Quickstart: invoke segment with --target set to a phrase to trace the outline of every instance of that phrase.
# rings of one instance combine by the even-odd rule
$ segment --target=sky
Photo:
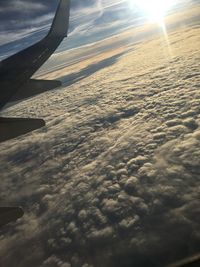
[[[59,79],[64,83],[61,88],[41,94],[3,110],[1,115],[9,117],[28,117],[43,118],[46,122],[46,126],[36,131],[1,144],[0,157],[1,188],[0,199],[2,205],[22,206],[25,212],[23,218],[4,230],[0,236],[0,258],[1,266],[12,267],[76,267],[117,267],[166,266],[168,263],[200,251],[200,227],[199,223],[200,211],[200,188],[199,184],[200,170],[200,110],[199,39],[200,33],[199,22],[192,19],[200,15],[200,8],[196,6],[191,9],[172,16],[180,21],[184,18],[183,28],[173,28],[168,34],[171,46],[171,57],[168,52],[168,45],[162,38],[155,36],[149,40],[128,46],[121,45],[123,53],[118,50],[105,53],[105,58],[95,56],[84,62],[46,74],[42,79]]]
[[[46,121],[46,126],[36,131],[1,144],[0,157],[1,188],[0,193],[0,201],[3,206],[22,206],[25,212],[23,217],[0,234],[0,265],[8,267],[53,267],[119,267],[164,266],[168,263],[199,252],[200,242],[200,188],[199,184],[200,170],[200,80],[199,41],[200,31],[199,24],[200,4],[172,14],[169,21],[173,26],[168,32],[168,43],[159,35],[147,38],[140,42],[127,45],[120,41],[129,36],[135,38],[137,30],[124,31],[118,38],[120,45],[98,56],[91,53],[94,46],[98,52],[101,45],[97,43],[88,48],[89,58],[71,66],[63,67],[44,75],[41,79],[57,79],[63,81],[63,86],[10,106],[2,110],[2,116],[42,118]],[[105,2],[89,1],[72,1],[72,8],[69,37],[60,46],[60,50],[83,43],[96,42],[98,38],[104,38],[114,33],[115,28],[119,31],[134,24],[135,19],[145,15],[134,9],[133,14],[124,2],[109,1]],[[8,43],[1,47],[1,53],[16,51],[42,37],[47,31],[53,16],[56,5],[49,7],[53,0],[29,1],[26,11],[25,5],[20,6],[20,1],[0,0],[1,10],[7,10],[0,23],[4,33],[1,37],[1,43]],[[66,61],[66,54],[74,55],[68,51],[53,56],[61,63],[60,56]],[[106,43],[116,43],[116,38],[109,38]],[[9,26],[14,18],[21,21],[21,25],[14,22]],[[180,1],[181,6],[185,1]]]
[[[125,29],[125,28],[139,25],[145,22],[146,18],[144,12],[141,12],[141,8],[137,4],[137,0],[71,0],[71,10],[69,36],[62,44],[59,48],[59,51],[63,51],[70,48],[76,47],[97,41],[111,36]],[[0,58],[5,57],[22,49],[39,40],[47,33],[56,10],[58,0],[50,1],[34,0],[0,0]],[[176,4],[182,5],[192,1],[188,0],[175,0]]]

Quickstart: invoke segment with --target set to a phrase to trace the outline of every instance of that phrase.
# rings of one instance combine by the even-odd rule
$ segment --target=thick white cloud
[[[168,259],[174,260],[195,252],[200,245],[199,226],[199,156],[200,140],[199,125],[200,121],[199,68],[199,27],[192,26],[171,31],[169,35],[171,51],[162,36],[149,39],[135,45],[116,47],[114,38],[107,51],[67,68],[45,75],[50,78],[61,77],[66,84],[61,88],[35,97],[4,110],[1,115],[41,117],[47,121],[47,126],[37,131],[2,144],[0,155],[1,186],[0,199],[3,205],[22,205],[25,210],[25,216],[15,224],[5,229],[0,238],[0,256],[3,266],[40,266],[44,267],[57,266],[67,267],[106,266],[144,266],[165,265]],[[191,11],[187,10],[181,15],[185,17],[200,11],[196,8]],[[104,50],[96,43],[96,49]]]

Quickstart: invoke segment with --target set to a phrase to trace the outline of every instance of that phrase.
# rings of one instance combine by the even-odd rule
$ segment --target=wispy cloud
[[[84,2],[80,0],[71,0],[71,10],[69,36],[67,43],[62,43],[62,49],[92,42],[99,40],[115,33],[118,31],[131,25],[135,25],[142,17],[141,13],[139,13],[137,9],[133,10],[130,10],[130,0],[85,0]],[[15,46],[8,44],[12,42],[17,41],[17,46],[19,50],[25,47],[24,43],[30,44],[38,40],[47,33],[49,28],[58,3],[58,1],[26,0],[9,0],[11,1],[2,0],[0,3],[0,45],[8,45],[7,48],[3,47],[0,56],[9,50]],[[27,40],[20,43],[20,38],[27,38]],[[190,0],[186,0],[181,3],[190,2]]]
[[[41,11],[46,10],[46,6],[41,2],[32,2],[28,1],[26,2],[22,0],[19,0],[15,1],[7,1],[7,3],[3,5],[3,3],[0,7],[0,13],[4,14],[6,12],[12,12],[12,13],[16,12],[20,12],[20,13],[24,12],[24,9],[26,12],[30,12]]]

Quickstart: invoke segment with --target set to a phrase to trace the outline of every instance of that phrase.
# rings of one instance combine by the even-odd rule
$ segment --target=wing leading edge
[[[4,60],[0,64],[0,109],[8,102],[17,91],[27,83],[32,76],[45,62],[52,54],[56,49],[67,34],[69,25],[70,0],[60,0],[51,28],[47,36],[37,43]]]
[[[67,34],[69,25],[70,5],[70,0],[60,0],[49,33],[40,41],[35,44],[0,62],[0,110],[10,101],[18,101],[23,99],[52,89],[61,85],[61,81],[55,81],[35,80],[31,79],[32,75],[38,70],[53,53]],[[5,119],[0,117],[0,142],[2,142],[29,132],[39,128],[45,125],[45,122],[41,119],[29,119],[11,118]]]
[[[35,80],[31,79],[32,75],[39,69],[52,54],[67,35],[69,24],[70,4],[70,0],[60,0],[51,28],[47,36],[37,43],[0,62],[0,109],[2,109],[12,98],[17,101],[44,91],[57,87],[61,85],[61,81],[51,81]],[[45,125],[45,121],[41,119],[11,118],[0,118],[0,142],[8,140],[29,132],[42,127]],[[23,216],[23,210],[19,207],[0,207],[0,227],[14,221]],[[23,92],[28,91],[30,87],[30,92]],[[43,88],[40,88],[41,84]]]

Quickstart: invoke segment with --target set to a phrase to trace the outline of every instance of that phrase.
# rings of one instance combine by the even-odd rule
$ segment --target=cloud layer
[[[22,205],[25,210],[25,216],[11,227],[6,228],[0,236],[0,259],[3,266],[82,267],[102,267],[161,266],[190,254],[196,253],[200,245],[199,226],[199,160],[200,142],[199,43],[199,29],[198,24],[172,31],[169,37],[169,44],[162,36],[155,37],[133,46],[124,46],[102,54],[68,69],[68,74],[74,77],[74,83],[67,86],[69,80],[65,69],[55,73],[47,74],[49,78],[60,77],[65,84],[62,88],[46,93],[13,106],[4,111],[3,115],[18,116],[42,117],[48,122],[46,127],[30,134],[2,144],[0,153],[1,189],[0,198],[2,205]],[[199,12],[196,7],[192,12]],[[189,9],[183,16],[188,15]]]

